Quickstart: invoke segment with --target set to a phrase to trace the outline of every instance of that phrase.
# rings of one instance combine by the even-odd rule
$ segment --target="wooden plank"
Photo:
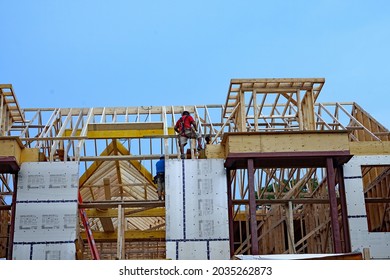
[[[12,84],[0,84],[0,89],[12,89]]]
[[[325,83],[325,78],[261,78],[259,79],[231,79],[231,84],[250,83],[302,83],[306,82],[315,83]]]

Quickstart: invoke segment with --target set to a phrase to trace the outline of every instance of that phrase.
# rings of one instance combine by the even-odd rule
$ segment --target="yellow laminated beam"
[[[346,131],[301,131],[297,132],[278,132],[238,133],[225,133],[222,144],[225,145],[225,154],[234,153],[247,153],[252,152],[263,153],[288,152],[339,151],[349,151],[350,148],[348,136],[350,134]]]
[[[17,163],[19,164],[21,163],[21,159],[22,149],[24,148],[22,143],[18,137],[13,137],[3,136],[5,137],[0,137],[0,156],[11,156],[15,158]]]
[[[102,124],[89,124],[86,136],[91,139],[122,138],[137,138],[150,137],[163,136],[165,135],[164,130],[163,123],[116,123],[108,124],[104,123]],[[168,135],[175,135],[174,127],[167,127]],[[70,137],[72,133],[72,129],[66,129],[63,136]],[[81,136],[81,130],[77,130],[74,136]]]
[[[156,184],[153,181],[153,175],[137,160],[129,160],[130,164],[141,174],[143,175],[150,185],[154,186],[157,188]],[[100,166],[103,162],[104,161],[96,161],[91,164],[91,165],[80,178],[79,181],[79,186],[82,187],[87,180],[93,175],[95,171],[97,171]],[[118,152],[122,155],[130,155],[130,153],[119,141],[115,140],[114,139]],[[100,155],[102,156],[111,155],[114,149],[114,144],[112,141],[107,147]]]
[[[72,136],[72,132],[74,131],[71,129],[67,129],[64,131],[64,135],[62,136],[67,137],[68,137]],[[78,136],[77,137],[81,135],[81,131],[83,130],[79,129],[77,130],[76,131],[76,132],[74,136]]]
[[[363,141],[359,142],[351,142],[349,143],[350,149],[351,154],[356,155],[386,155],[390,154],[390,142],[384,141]]]
[[[161,240],[166,238],[166,234],[165,230],[128,230],[126,231],[125,232],[125,239],[126,241],[135,240],[144,240],[157,239]],[[117,232],[103,232],[93,231],[92,233],[95,240],[95,241],[100,242],[98,241],[105,242],[116,242],[117,240]],[[83,240],[87,240],[87,237],[85,232],[81,232],[80,235]]]
[[[79,185],[81,188],[84,184],[94,173],[100,167],[103,162],[104,161],[96,161],[92,163],[79,179]],[[112,141],[100,155],[101,156],[106,156],[110,155],[113,151],[114,145]]]
[[[134,209],[128,210],[125,209],[125,217],[165,217],[165,208],[161,208],[145,209],[147,210],[138,211],[134,211]],[[118,214],[118,213],[117,209],[105,209],[104,211],[97,209],[85,209],[86,213],[89,218],[117,218]]]
[[[96,131],[88,131],[86,136],[90,139],[96,139],[117,138],[141,138],[145,137],[162,136],[164,135],[164,131],[161,129],[149,129],[145,130],[118,130]],[[174,135],[174,132],[173,128],[168,128],[168,135]]]
[[[153,175],[137,160],[130,160],[130,164],[141,174],[144,176],[144,177],[151,185],[156,187],[157,188],[156,184],[153,181]],[[118,140],[117,143],[117,148],[120,154],[125,155],[130,155],[130,153]]]

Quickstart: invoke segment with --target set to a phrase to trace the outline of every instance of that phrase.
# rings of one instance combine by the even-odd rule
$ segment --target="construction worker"
[[[202,149],[201,138],[199,134],[197,132],[197,128],[196,123],[194,119],[187,110],[182,112],[182,116],[176,123],[174,129],[179,135],[179,145],[180,149],[181,157],[183,160],[185,158],[184,147],[187,143],[189,138],[190,139],[197,139],[197,143],[198,145],[197,150],[199,151]]]
[[[157,183],[157,187],[158,199],[160,200],[164,200],[165,188],[165,164],[164,155],[160,156],[159,162],[158,160],[156,163],[156,170],[155,183]]]

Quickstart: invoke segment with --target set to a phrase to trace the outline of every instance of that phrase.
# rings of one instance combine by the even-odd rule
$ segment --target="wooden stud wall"
[[[166,259],[166,254],[165,241],[147,241],[143,242],[126,242],[124,252],[124,259],[145,260]],[[99,242],[97,246],[102,260],[113,260],[117,259],[116,255],[117,251],[117,247],[116,243],[110,242],[112,243],[103,242]],[[84,260],[90,260],[91,256],[89,250],[84,250],[83,257]]]

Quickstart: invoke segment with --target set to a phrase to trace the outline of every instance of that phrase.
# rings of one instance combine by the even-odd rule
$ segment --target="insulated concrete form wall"
[[[344,180],[345,184],[349,226],[352,250],[353,251],[357,250],[362,252],[364,248],[369,248],[370,252],[371,258],[375,259],[390,258],[390,232],[369,232],[367,220],[367,216],[365,204],[364,189],[362,178],[362,166],[390,165],[390,156],[384,155],[375,155],[371,156],[354,156],[349,162],[344,165]]]
[[[196,159],[194,160],[169,160],[165,161],[166,177],[165,176],[166,199],[166,257],[170,259],[181,260],[219,260],[230,259],[227,203],[227,192],[226,175],[222,159]]]
[[[40,163],[22,163],[18,176],[17,195],[15,221],[14,241],[13,250],[13,259],[20,260],[29,260],[62,259],[71,260],[75,259],[75,246],[77,223],[77,199],[79,172],[77,162],[44,162]]]

